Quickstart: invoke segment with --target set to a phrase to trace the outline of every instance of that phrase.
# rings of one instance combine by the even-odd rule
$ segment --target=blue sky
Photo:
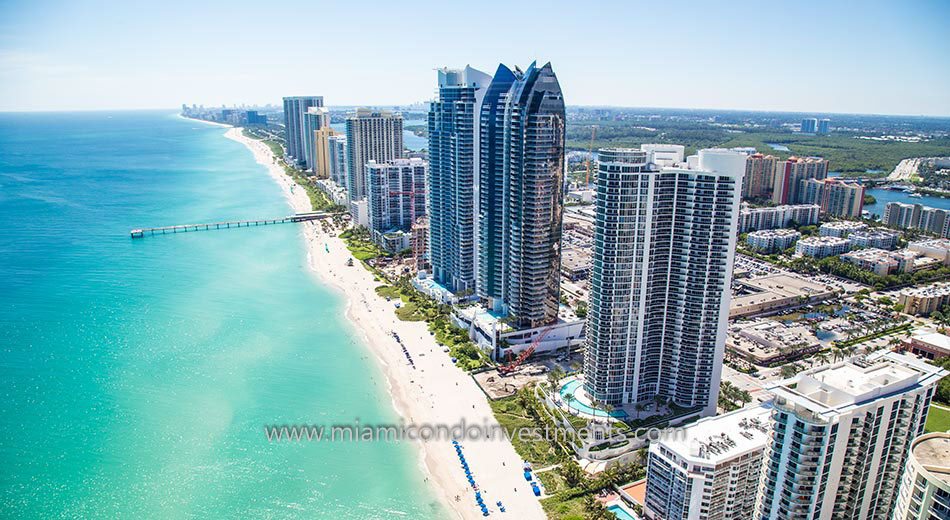
[[[182,103],[277,103],[282,95],[323,94],[328,105],[403,104],[432,99],[435,89],[435,67],[470,65],[492,73],[499,62],[524,67],[535,59],[552,62],[569,104],[905,114],[950,115],[950,1],[939,0],[838,2],[834,0],[694,2],[588,1],[502,2],[310,0],[306,1],[86,1],[0,0],[0,110],[42,110],[174,107]]]

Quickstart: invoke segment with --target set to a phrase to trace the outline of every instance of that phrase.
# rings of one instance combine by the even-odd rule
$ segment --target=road
[[[916,176],[921,159],[919,158],[903,159],[887,177],[887,181],[909,181],[912,177]]]

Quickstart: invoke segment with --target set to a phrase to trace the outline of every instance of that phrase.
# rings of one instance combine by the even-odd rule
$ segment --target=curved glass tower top
[[[556,321],[559,298],[559,278],[564,172],[565,106],[561,89],[550,63],[539,68],[534,63],[524,72],[501,66],[486,94],[481,113],[482,133],[480,191],[480,250],[479,293],[495,307],[508,312],[514,319],[512,323],[519,327],[539,327]]]

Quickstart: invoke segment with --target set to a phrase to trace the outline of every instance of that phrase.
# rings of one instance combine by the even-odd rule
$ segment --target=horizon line
[[[640,106],[567,104],[566,108],[595,109],[657,110],[697,111],[712,112],[741,112],[806,115],[819,116],[823,115],[897,117],[950,119],[950,115],[893,113],[855,112],[831,112],[815,111],[724,108],[680,107]],[[55,113],[69,113],[156,111],[181,111],[181,106],[172,107],[92,108],[20,109],[0,109],[0,114]],[[350,104],[324,105],[328,108],[350,109],[359,107],[374,108],[392,108],[427,103],[429,102],[416,102],[405,104]],[[220,105],[207,105],[206,109],[221,109]],[[226,105],[222,108],[237,108],[237,105]],[[259,107],[264,105],[246,104],[251,107]],[[274,107],[281,108],[278,103],[271,103]]]

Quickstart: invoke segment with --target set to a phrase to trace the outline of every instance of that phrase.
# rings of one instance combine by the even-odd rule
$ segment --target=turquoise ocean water
[[[168,112],[122,112],[118,113],[0,114],[0,518],[431,518],[445,514],[424,483],[412,445],[372,443],[269,444],[263,433],[264,424],[396,421],[382,375],[343,317],[343,299],[322,287],[307,269],[303,238],[294,224],[130,240],[127,232],[133,227],[281,216],[291,211],[274,183],[241,144],[221,137],[225,129],[181,119]]]

